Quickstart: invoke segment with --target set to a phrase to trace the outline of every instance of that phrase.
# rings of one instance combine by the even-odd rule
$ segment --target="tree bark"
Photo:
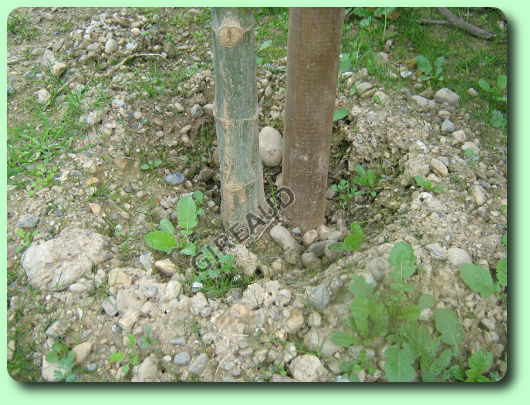
[[[287,83],[284,130],[284,145],[282,162],[283,184],[291,189],[295,198],[294,203],[285,209],[284,213],[291,222],[303,231],[317,228],[324,220],[329,159],[338,74],[338,67],[344,12],[343,8],[290,8],[289,15]]]
[[[258,206],[264,206],[264,196],[262,164],[259,152],[258,131],[258,114],[257,103],[255,45],[252,8],[212,8],[212,18],[215,84],[215,98],[214,113],[219,150],[221,185],[221,214],[225,231],[232,235],[240,235],[246,225],[246,220],[249,213],[258,213]]]

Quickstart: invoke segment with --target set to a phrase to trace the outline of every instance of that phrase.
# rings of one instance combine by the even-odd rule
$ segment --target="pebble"
[[[92,342],[85,342],[77,345],[72,348],[72,351],[75,353],[76,357],[75,362],[76,364],[80,364],[84,362],[92,351],[92,346],[93,346]]]
[[[486,196],[484,190],[481,186],[475,185],[470,189],[469,193],[472,198],[474,203],[479,207],[485,204],[486,200]]]
[[[488,329],[492,331],[496,329],[496,326],[495,321],[492,320],[487,318],[482,318],[484,319],[481,319],[480,323]]]
[[[131,34],[134,36],[140,36],[141,34],[141,32],[139,28],[136,27],[131,29]]]
[[[206,353],[201,353],[201,354],[194,358],[189,365],[188,369],[191,374],[195,374],[197,375],[201,373],[206,367],[209,359]]]
[[[318,236],[318,234],[316,230],[310,230],[304,233],[302,240],[304,245],[308,246],[312,244],[316,239]]]
[[[470,97],[475,97],[479,96],[479,94],[477,90],[473,88],[469,88],[467,91],[468,95],[472,96]]]
[[[115,316],[118,312],[116,300],[113,296],[109,296],[102,302],[101,306],[107,315],[111,316],[111,317]]]
[[[319,257],[314,253],[310,251],[309,251],[302,254],[300,259],[304,267],[309,268],[315,268],[319,267],[321,263]]]
[[[365,266],[365,270],[372,275],[372,276],[376,281],[380,281],[390,270],[390,266],[387,260],[382,257],[375,257],[369,260],[368,260]]]
[[[49,92],[45,89],[40,89],[42,90],[37,91],[37,99],[38,103],[43,104],[47,103],[50,100],[51,96]]]
[[[52,74],[58,77],[62,75],[66,70],[67,69],[67,65],[64,63],[60,62],[56,62],[52,67]]]
[[[118,47],[118,44],[115,39],[111,38],[105,43],[105,47],[104,52],[109,55],[112,54],[117,51]]]
[[[445,164],[440,161],[439,159],[433,158],[430,163],[430,166],[433,171],[437,174],[443,177],[447,177],[448,175],[448,170]]]
[[[330,228],[323,224],[321,224],[317,229],[317,233],[319,240],[323,241],[328,240],[331,230]]]
[[[368,91],[373,88],[373,84],[370,82],[362,82],[358,85],[356,86],[356,90],[359,95],[362,95]]]
[[[292,360],[289,366],[292,374],[295,379],[301,382],[313,382],[317,380],[320,372],[322,368],[322,364],[319,359],[315,356],[311,354],[305,354],[300,356],[299,356]]]
[[[330,302],[331,294],[329,288],[323,284],[319,284],[311,290],[309,296],[309,300],[312,305],[316,309],[320,311],[326,308]]]
[[[471,149],[472,150],[474,155],[478,155],[480,154],[480,150],[478,146],[473,142],[470,141],[464,142],[460,149],[464,151],[467,149]]]
[[[165,181],[171,184],[178,185],[182,183],[185,179],[184,175],[181,173],[171,173],[164,178]]]
[[[286,319],[285,324],[285,330],[289,333],[295,333],[301,329],[304,325],[304,319],[303,314],[301,310],[296,308],[294,308],[290,310],[290,316]]]
[[[140,365],[141,366],[134,367],[133,371],[134,377],[130,380],[133,382],[153,382],[157,380],[158,374],[157,358],[152,354],[146,358]]]
[[[88,205],[93,214],[99,217],[102,213],[102,206],[96,203],[88,203]]]
[[[265,97],[270,97],[273,93],[272,87],[270,85],[268,86],[267,86],[264,92]]]
[[[174,356],[173,363],[180,366],[189,364],[191,357],[189,353],[185,351],[179,353]]]
[[[302,248],[299,244],[290,233],[286,228],[279,224],[278,224],[271,228],[270,233],[271,238],[277,243],[281,246],[284,251],[298,251]]]
[[[447,104],[451,106],[456,106],[459,102],[460,97],[455,93],[449,89],[447,88],[441,88],[436,94],[435,92],[434,99],[435,101],[441,104]]]
[[[265,126],[259,133],[259,149],[261,158],[264,165],[270,167],[274,167],[279,166],[282,160],[283,144],[283,140],[281,134],[274,128],[269,126]]]
[[[131,284],[133,280],[133,278],[128,274],[126,272],[119,268],[115,268],[111,270],[110,269],[108,276],[108,283],[109,287],[112,287],[118,284],[124,285]]]
[[[453,145],[454,145],[465,142],[466,138],[466,136],[464,130],[457,130],[452,133],[453,141]]]
[[[155,268],[156,268],[161,272],[167,276],[171,277],[172,275],[176,273],[177,268],[175,264],[169,259],[162,259],[164,260],[159,260],[154,263]]]
[[[21,218],[18,222],[16,226],[19,228],[25,228],[23,229],[29,228],[33,228],[37,226],[40,220],[40,217],[36,216],[26,216],[28,217]]]
[[[472,263],[472,260],[469,254],[464,250],[459,248],[453,248],[455,247],[448,249],[447,254],[447,258],[450,263],[454,266],[456,267],[460,267],[464,265],[465,264]]]
[[[385,104],[387,103],[389,98],[387,94],[381,91],[377,91],[373,94],[372,98],[375,103],[380,104]]]
[[[448,133],[450,132],[454,132],[455,130],[455,124],[451,121],[449,119],[445,119],[442,123],[441,128],[442,132]]]

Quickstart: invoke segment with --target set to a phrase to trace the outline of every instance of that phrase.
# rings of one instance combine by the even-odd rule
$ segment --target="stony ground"
[[[205,199],[195,239],[210,245],[221,231],[218,163],[212,108],[214,88],[207,17],[205,10],[93,9],[36,9],[16,11],[29,22],[25,38],[11,36],[8,49],[8,107],[10,156],[8,178],[8,370],[19,381],[55,381],[59,369],[66,378],[91,381],[349,381],[340,365],[363,353],[365,368],[356,371],[359,381],[385,381],[385,341],[380,339],[344,348],[331,341],[332,333],[344,329],[352,297],[347,288],[351,274],[363,274],[367,281],[382,291],[389,282],[388,256],[396,241],[410,242],[422,271],[411,277],[417,292],[433,296],[437,304],[419,317],[433,331],[433,310],[446,307],[456,312],[466,334],[461,349],[466,356],[481,348],[494,354],[491,370],[501,377],[506,371],[507,314],[505,292],[482,298],[466,286],[459,276],[459,266],[472,262],[492,271],[507,252],[501,240],[507,229],[507,142],[485,142],[486,125],[462,110],[455,92],[421,85],[403,62],[383,59],[392,74],[408,83],[399,91],[384,87],[366,69],[341,73],[336,105],[350,112],[334,125],[330,185],[354,177],[358,163],[378,172],[377,195],[345,196],[349,204],[340,204],[341,191],[328,190],[327,226],[304,236],[280,217],[275,221],[276,234],[287,228],[288,238],[265,234],[260,240],[232,251],[241,270],[222,292],[196,283],[197,273],[186,256],[175,252],[171,255],[148,248],[143,237],[165,218],[176,224],[176,204],[183,195],[200,189]],[[285,91],[285,58],[258,67],[260,128],[272,127],[281,132]],[[330,242],[343,239],[354,220],[364,229],[364,242],[357,252],[341,255],[327,248]],[[273,159],[265,169],[265,191],[270,196],[278,184],[281,165]],[[413,178],[420,175],[444,191],[420,189]],[[277,149],[278,145],[262,144],[263,152]],[[501,129],[492,135],[503,140]]]

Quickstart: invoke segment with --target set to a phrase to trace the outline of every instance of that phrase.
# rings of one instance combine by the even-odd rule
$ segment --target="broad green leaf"
[[[492,92],[491,91],[491,88],[488,82],[487,82],[483,79],[479,79],[478,83],[480,88],[484,91],[488,93]]]
[[[361,17],[367,17],[371,15],[369,10],[366,9],[361,7],[356,7],[353,9],[353,13],[358,16]]]
[[[416,58],[416,63],[418,67],[419,70],[425,74],[428,75],[432,72],[432,65],[428,58],[423,55],[418,55]]]
[[[265,40],[259,48],[257,52],[261,51],[267,48],[272,44],[272,40],[267,40],[266,42]]]
[[[508,235],[506,232],[501,239],[501,241],[506,247],[508,244]]]
[[[371,332],[373,336],[384,336],[388,333],[389,317],[388,311],[384,303],[376,300],[371,300],[370,310],[371,314],[370,316],[373,322],[373,326],[371,328]]]
[[[58,355],[58,353],[54,351],[50,351],[46,356],[46,361],[50,363],[54,363],[58,361],[59,360]]]
[[[164,232],[168,233],[172,235],[174,234],[174,227],[173,225],[168,219],[164,218],[160,220],[160,230]]]
[[[340,331],[334,333],[331,338],[332,342],[337,345],[343,347],[348,347],[354,345],[358,343],[356,337],[346,332],[340,332]]]
[[[150,168],[149,164],[144,164],[140,166],[140,169],[143,170],[148,170]]]
[[[441,340],[445,343],[458,347],[462,341],[464,336],[464,332],[456,315],[454,312],[448,309],[439,309],[434,314],[436,330],[441,334]]]
[[[437,380],[437,376],[441,374],[443,370],[447,368],[452,358],[453,354],[451,349],[447,349],[441,353],[432,363],[426,371],[422,371],[422,382],[434,382]]]
[[[496,292],[495,286],[493,280],[489,271],[482,268],[473,264],[469,263],[464,265],[460,269],[460,276],[465,283],[474,291],[480,294],[481,298],[485,298],[491,295]]]
[[[127,364],[126,364],[121,367],[122,373],[122,375],[126,375],[129,371],[130,370],[130,366]]]
[[[339,68],[341,72],[345,72],[350,70],[352,66],[349,53],[345,53],[340,56],[339,67]]]
[[[403,348],[394,345],[387,348],[384,353],[386,360],[384,365],[385,375],[389,382],[410,382],[415,377],[416,373],[414,368],[412,365],[415,360],[414,354],[410,347],[406,346]]]
[[[500,128],[504,126],[506,122],[506,119],[504,115],[501,111],[497,110],[493,110],[491,115],[490,122],[492,126],[496,128]]]
[[[369,311],[369,306],[370,302],[368,298],[364,297],[356,297],[351,301],[350,308],[350,312],[355,322],[355,328],[360,335],[368,333],[368,318],[370,314]]]
[[[416,269],[416,257],[413,252],[411,245],[405,242],[397,242],[394,246],[389,256],[388,261],[393,268],[391,275],[392,279],[396,281],[403,281],[413,275]]]
[[[344,109],[338,109],[334,111],[333,117],[333,121],[337,121],[342,119],[348,116],[350,110],[342,108]]]
[[[195,256],[196,254],[196,245],[192,242],[188,241],[186,244],[185,248],[184,248],[179,252],[182,254],[190,256]]]
[[[508,259],[504,258],[500,260],[497,262],[496,273],[497,280],[500,286],[505,287],[507,286],[507,260]]]
[[[436,58],[435,63],[437,73],[440,74],[443,69],[443,67],[445,60],[444,56],[440,56]]]
[[[415,321],[419,319],[420,311],[418,307],[413,305],[408,305],[401,307],[399,310],[399,318],[402,319],[406,320]]]
[[[408,283],[401,281],[398,282],[389,284],[389,287],[396,291],[405,292],[410,292],[414,290],[414,286]]]
[[[200,204],[201,203],[204,201],[204,197],[203,193],[199,190],[195,190],[193,193],[193,196],[196,202]]]
[[[351,233],[346,236],[343,242],[345,248],[350,251],[354,251],[359,249],[362,243],[363,237],[363,233],[362,229],[358,223],[354,222],[350,226]]]
[[[116,352],[109,355],[108,360],[111,362],[122,362],[125,358],[125,353],[121,352]]]
[[[352,279],[349,284],[349,291],[356,297],[368,297],[372,295],[374,288],[372,285],[368,284],[363,276],[359,275],[352,275],[351,278]]]
[[[177,207],[177,216],[179,227],[182,229],[189,230],[197,226],[197,212],[196,205],[191,195],[187,195],[180,198]]]
[[[507,76],[505,75],[501,75],[498,77],[497,84],[497,88],[501,90],[505,88],[506,88],[507,84]]]
[[[174,236],[165,232],[159,231],[151,232],[144,236],[144,239],[149,247],[161,251],[169,253],[173,249],[177,247],[178,243]]]
[[[483,349],[479,349],[474,353],[471,356],[468,361],[469,370],[466,371],[466,374],[469,379],[476,381],[489,381],[488,379],[484,380],[481,375],[490,367],[493,360],[493,354]]]
[[[353,372],[350,375],[349,373],[349,378],[351,382],[360,382],[360,380],[357,373]]]
[[[436,300],[431,295],[427,294],[422,294],[419,299],[418,302],[418,306],[421,310],[432,307],[435,304]]]
[[[128,334],[128,338],[127,345],[132,348],[136,343],[137,341],[136,337],[132,334]]]

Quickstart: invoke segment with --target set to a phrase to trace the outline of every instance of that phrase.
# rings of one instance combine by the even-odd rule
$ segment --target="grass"
[[[9,35],[9,38],[13,38],[15,41],[19,42],[23,40],[28,40],[33,38],[37,35],[38,31],[34,24],[31,20],[26,12],[21,9],[16,9],[8,16],[7,27],[7,31]]]

